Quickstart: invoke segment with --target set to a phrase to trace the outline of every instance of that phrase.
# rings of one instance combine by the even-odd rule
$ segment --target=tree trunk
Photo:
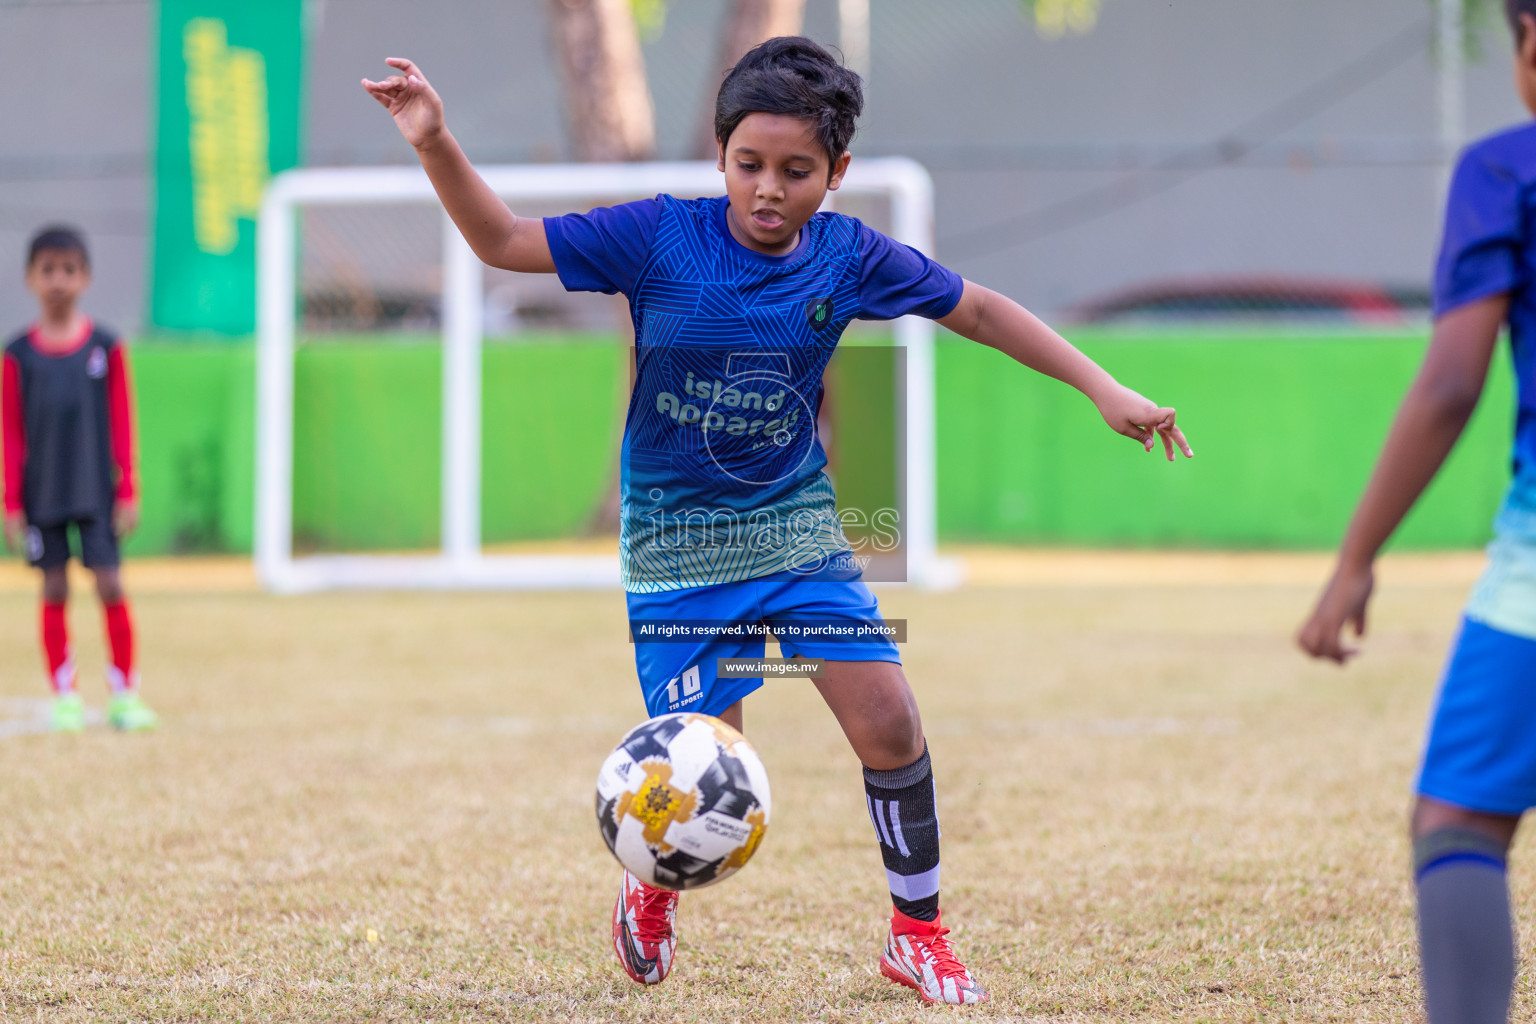
[[[798,35],[802,32],[805,0],[733,0],[716,55],[716,76],[710,78],[703,130],[695,147],[695,155],[701,159],[714,159],[718,152],[713,131],[715,93],[726,72],[751,48],[766,40],[777,36]]]
[[[772,37],[799,35],[802,31],[805,0],[733,0],[731,13],[725,28],[719,53],[719,62],[722,72],[732,66],[752,47]]]
[[[654,114],[637,30],[629,0],[549,0],[552,26],[565,77],[565,93],[569,125],[578,158],[584,161],[631,161],[652,158],[655,148]]]
[[[569,128],[578,160],[594,162],[649,160],[655,153],[654,113],[639,38],[630,0],[549,0],[551,27],[564,74],[564,90]],[[616,535],[619,527],[619,481],[616,470],[586,525],[589,534]],[[628,329],[629,317],[616,314],[616,318]]]

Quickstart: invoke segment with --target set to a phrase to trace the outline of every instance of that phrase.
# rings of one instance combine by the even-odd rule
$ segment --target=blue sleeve
[[[859,293],[861,309],[859,319],[889,320],[911,313],[936,320],[953,311],[960,299],[964,283],[960,276],[913,249],[861,224]]]
[[[546,234],[559,279],[568,291],[591,291],[630,294],[648,258],[659,220],[661,202],[660,197],[608,207],[599,207],[585,214],[575,213],[544,219]]]
[[[1435,272],[1433,311],[1436,316],[1474,301],[1517,288],[1523,283],[1520,256],[1523,246],[1522,189],[1517,175],[1483,147],[1466,152],[1455,170],[1448,198],[1443,238]]]

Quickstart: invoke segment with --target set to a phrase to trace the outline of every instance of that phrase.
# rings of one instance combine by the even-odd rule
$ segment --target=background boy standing
[[[93,572],[105,615],[111,658],[106,670],[111,692],[107,721],[123,731],[153,728],[158,718],[139,698],[131,617],[120,579],[118,538],[134,529],[138,517],[128,361],[121,339],[80,311],[77,302],[91,281],[89,258],[82,235],[67,227],[48,227],[39,232],[29,244],[25,281],[41,307],[37,322],[6,345],[0,377],[0,419],[3,423],[4,535],[8,547],[21,552],[43,575],[41,626],[44,653],[55,697],[51,724],[55,731],[76,732],[84,728],[84,704],[76,689],[76,665],[68,638],[66,614],[71,528],[77,534],[79,560]]]
[[[1342,663],[1357,652],[1340,641],[1346,623],[1363,635],[1376,555],[1439,469],[1477,406],[1501,326],[1508,322],[1518,390],[1512,482],[1496,521],[1487,568],[1471,596],[1437,696],[1418,778],[1411,825],[1424,989],[1431,1024],[1502,1024],[1508,1013],[1515,972],[1515,947],[1506,877],[1506,854],[1523,812],[1536,805],[1536,281],[1536,230],[1536,125],[1525,125],[1475,143],[1461,157],[1451,187],[1435,281],[1433,338],[1423,366],[1403,404],[1341,547],[1337,569],[1297,640],[1308,654]],[[1517,43],[1515,84],[1524,104],[1536,114],[1536,0],[1505,0]]]

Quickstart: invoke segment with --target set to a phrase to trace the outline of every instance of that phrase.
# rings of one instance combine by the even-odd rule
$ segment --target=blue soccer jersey
[[[818,212],[802,230],[795,250],[783,256],[765,256],[738,243],[728,231],[726,197],[681,200],[664,196],[544,221],[559,278],[567,289],[622,293],[629,299],[636,336],[637,377],[629,405],[621,452],[621,562],[626,590],[642,594],[751,579],[822,563],[850,550],[836,517],[834,493],[824,470],[827,457],[816,432],[823,373],[845,327],[854,318],[880,320],[915,314],[937,319],[955,309],[964,284],[956,274],[850,217]]]
[[[1434,278],[1434,312],[1436,316],[1476,300],[1509,292],[1510,347],[1517,381],[1518,397],[1513,449],[1513,479],[1497,521],[1499,535],[1536,543],[1536,286],[1536,229],[1536,128],[1535,124],[1502,132],[1468,147],[1456,169],[1448,198],[1443,239]]]

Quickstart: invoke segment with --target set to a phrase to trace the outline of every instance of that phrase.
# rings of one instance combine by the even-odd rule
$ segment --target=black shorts
[[[49,569],[64,565],[71,556],[69,529],[73,525],[78,533],[79,560],[87,568],[104,568],[117,567],[120,563],[119,547],[110,517],[106,516],[46,526],[28,526],[25,542],[28,561],[34,568]]]

